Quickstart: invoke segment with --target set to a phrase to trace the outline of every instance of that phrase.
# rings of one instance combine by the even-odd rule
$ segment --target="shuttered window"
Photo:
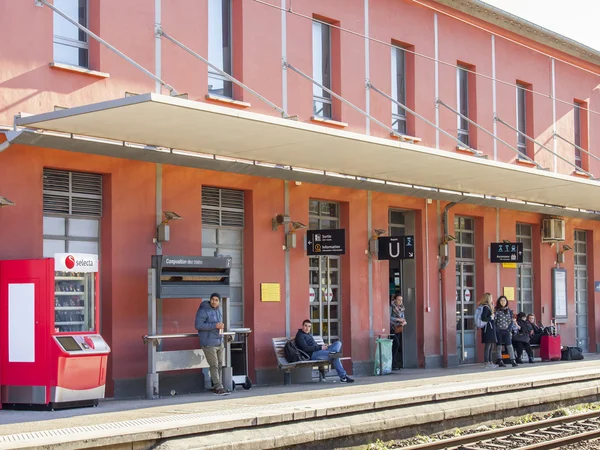
[[[45,214],[81,215],[82,216],[96,216],[100,217],[102,214],[102,176],[97,174],[63,171],[51,169],[44,169],[43,176],[43,210]]]
[[[52,169],[44,169],[43,176],[43,257],[53,257],[55,253],[73,252],[99,254],[100,230],[100,218],[102,214],[102,175],[64,171]]]
[[[244,228],[244,192],[242,191],[209,187],[202,187],[202,224],[207,225],[227,227],[240,228]]]

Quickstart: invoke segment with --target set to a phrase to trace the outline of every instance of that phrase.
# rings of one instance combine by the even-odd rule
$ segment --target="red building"
[[[54,0],[53,6],[121,52],[124,58],[62,17],[44,1],[0,1],[0,127],[0,194],[15,205],[0,209],[0,259],[37,258],[67,251],[98,253],[101,263],[101,332],[113,350],[109,360],[109,393],[119,397],[142,394],[148,362],[142,337],[147,331],[147,273],[151,255],[213,255],[215,251],[233,255],[232,323],[252,328],[249,372],[256,383],[280,382],[270,338],[295,332],[305,317],[313,319],[315,332],[342,339],[354,373],[371,373],[375,336],[389,331],[389,295],[399,290],[406,298],[408,323],[404,333],[406,367],[452,366],[482,360],[473,318],[476,303],[484,292],[510,296],[513,311],[533,312],[545,325],[557,316],[563,343],[596,352],[600,317],[595,288],[600,272],[594,256],[598,250],[600,120],[597,112],[600,53],[478,1],[409,0],[262,0],[146,1]],[[346,255],[330,259],[328,292],[325,260],[305,254],[305,229],[296,230],[296,248],[285,247],[290,223],[273,230],[272,219],[280,213],[313,229],[346,229]],[[415,237],[415,259],[398,262],[379,261],[368,249],[375,229]],[[198,300],[165,301],[159,326],[164,334],[192,331]],[[490,262],[491,242],[523,242],[524,262],[512,267]],[[164,211],[176,211],[184,220],[171,223],[171,239],[157,247],[153,241]],[[280,283],[280,302],[261,302],[261,283]],[[552,289],[555,268],[566,269],[566,283]],[[246,86],[234,84],[222,70]]]

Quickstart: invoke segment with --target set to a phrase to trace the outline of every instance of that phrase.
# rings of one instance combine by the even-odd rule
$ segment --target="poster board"
[[[552,301],[554,318],[558,320],[566,320],[568,316],[567,280],[567,274],[565,269],[552,268]]]

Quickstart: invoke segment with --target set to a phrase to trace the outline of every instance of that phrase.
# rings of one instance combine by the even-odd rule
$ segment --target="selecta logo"
[[[68,255],[65,260],[65,266],[69,269],[73,269],[75,266],[75,257],[71,255]]]

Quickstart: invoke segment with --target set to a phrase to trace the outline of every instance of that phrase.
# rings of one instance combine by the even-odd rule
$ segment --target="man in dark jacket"
[[[195,321],[195,327],[198,331],[200,346],[203,351],[209,367],[211,379],[213,384],[213,389],[216,395],[228,395],[228,392],[224,389],[221,378],[223,358],[223,331],[224,325],[221,311],[219,308],[221,298],[218,293],[212,293],[209,301],[203,301],[200,305],[197,311]]]
[[[342,344],[339,340],[329,346],[324,345],[322,346],[317,344],[311,334],[312,323],[309,319],[303,320],[302,328],[298,330],[295,339],[296,346],[308,354],[312,360],[331,360],[332,363],[342,383],[351,383],[355,382],[352,378],[348,377],[338,357],[335,356],[341,352]]]

